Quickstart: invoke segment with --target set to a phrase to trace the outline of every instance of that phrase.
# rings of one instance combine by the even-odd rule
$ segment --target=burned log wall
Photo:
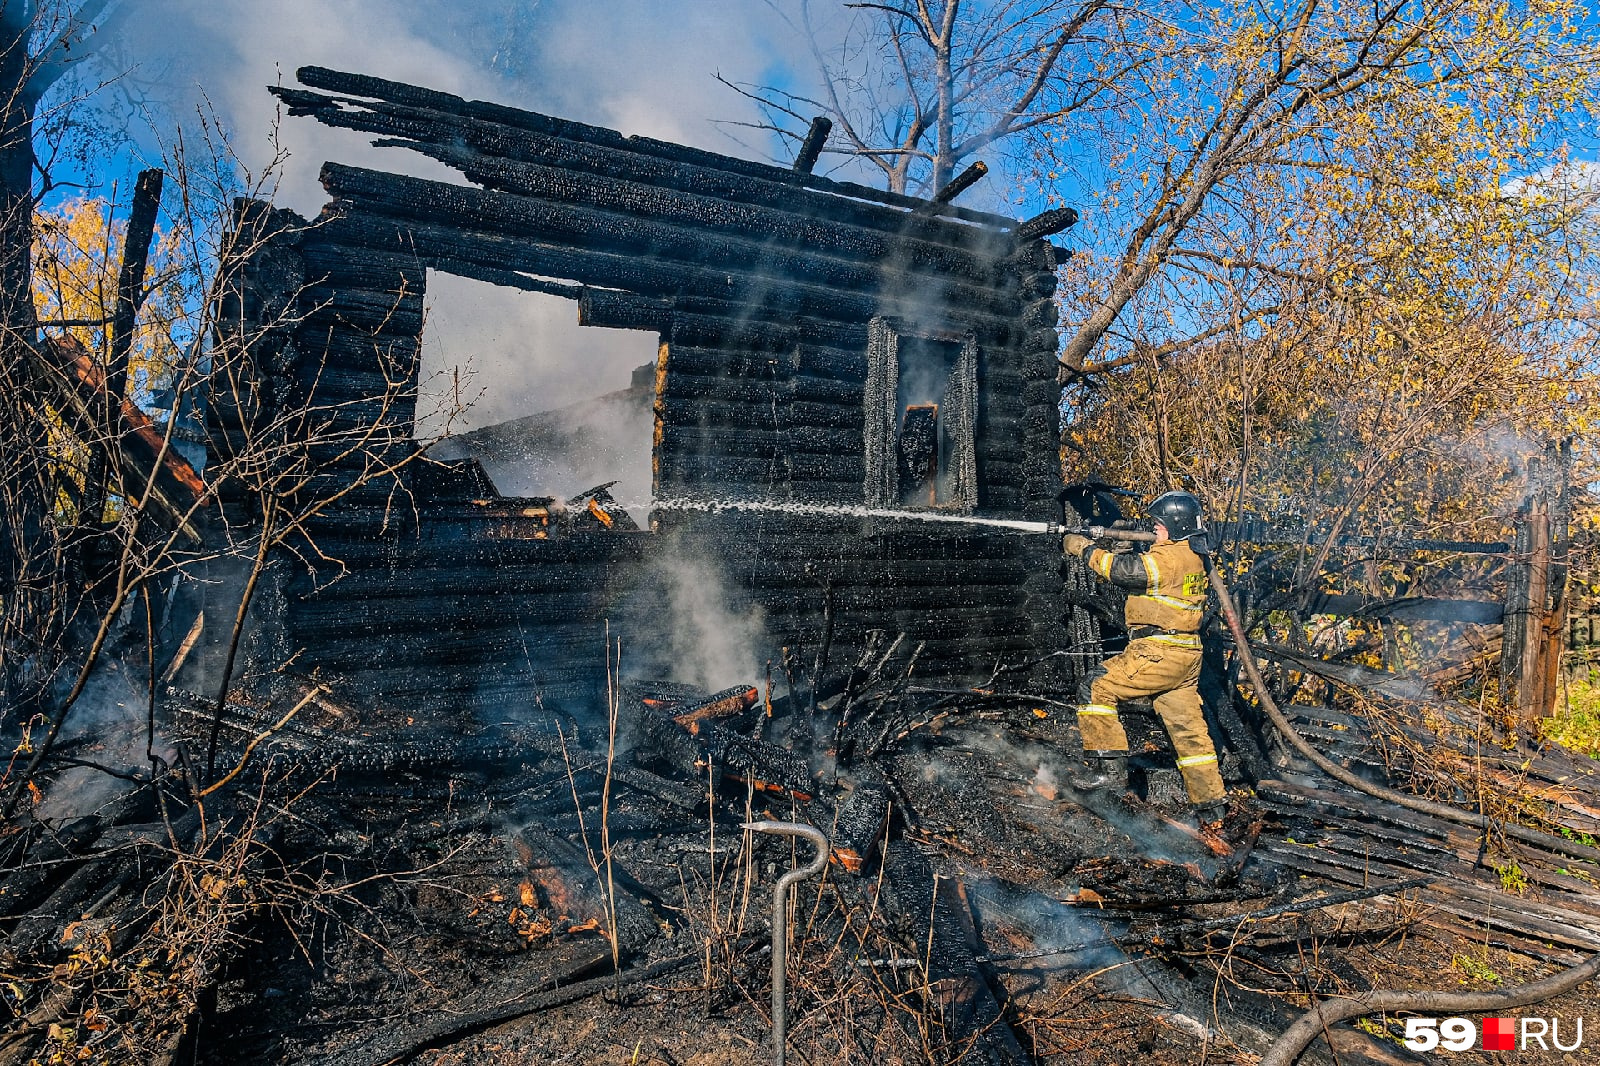
[[[651,558],[651,534],[587,534],[577,540],[488,537],[462,501],[418,498],[406,469],[374,477],[373,456],[409,448],[426,272],[431,269],[511,286],[577,294],[584,324],[647,330],[657,335],[655,496],[845,507],[863,504],[868,328],[876,319],[910,335],[960,339],[978,352],[971,451],[976,471],[976,514],[1041,520],[1057,517],[1054,250],[1042,240],[1014,238],[1011,220],[358,75],[305,68],[300,89],[275,89],[292,110],[426,154],[463,174],[469,186],[327,163],[321,177],[332,199],[319,218],[279,241],[292,246],[304,279],[279,372],[296,398],[324,410],[321,476],[354,487],[312,523],[318,555],[340,561],[294,580],[287,623],[307,663],[356,672],[381,691],[427,690],[430,670],[446,674],[451,692],[493,673],[511,689],[540,674],[555,689],[593,679],[604,658],[581,651]],[[829,603],[838,655],[849,656],[874,628],[926,642],[925,672],[949,679],[989,671],[998,659],[1040,658],[1065,643],[1057,547],[1048,538],[990,535],[959,526],[822,514],[656,510],[655,535],[716,563],[747,602],[763,609],[772,643],[815,642]]]

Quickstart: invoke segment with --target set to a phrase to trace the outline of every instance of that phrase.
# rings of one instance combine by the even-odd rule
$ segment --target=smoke
[[[33,812],[42,820],[63,821],[89,814],[129,792],[132,784],[97,767],[128,773],[148,770],[145,732],[130,726],[144,717],[148,696],[144,678],[132,676],[123,665],[113,660],[103,660],[94,670],[70,712],[73,737],[84,738],[69,749],[69,756],[98,766],[69,766],[42,784],[43,797]],[[67,694],[61,691],[54,702],[58,707]],[[172,752],[157,749],[170,760]]]
[[[650,387],[630,387],[635,372],[645,367],[651,385],[658,338],[645,332],[579,326],[574,302],[557,296],[520,291],[431,271],[427,281],[427,313],[419,375],[417,438],[453,435],[430,451],[436,459],[475,455],[503,494],[569,498],[596,485],[616,480],[612,496],[631,506],[634,521],[643,523],[650,494],[653,421]]]
[[[275,154],[277,105],[264,86],[282,81],[292,85],[298,66],[319,65],[410,82],[470,98],[485,99],[738,155],[760,157],[774,148],[759,136],[744,146],[714,120],[750,121],[758,117],[754,104],[715,81],[719,72],[732,81],[788,81],[782,56],[805,54],[785,21],[770,6],[738,0],[699,0],[690,6],[623,0],[597,5],[579,0],[491,0],[465,5],[442,0],[143,0],[125,0],[103,19],[94,37],[96,68],[82,79],[121,78],[90,101],[110,119],[129,121],[129,134],[147,150],[156,139],[172,144],[172,123],[193,124],[197,107],[214,108],[244,167],[259,174]],[[358,133],[330,129],[309,118],[284,119],[278,137],[290,154],[275,201],[313,215],[327,199],[317,184],[317,171],[325,159],[440,177],[445,169],[409,152],[371,148]]]
[[[1112,941],[1106,922],[1092,912],[1069,906],[1039,891],[981,876],[968,882],[968,892],[986,922],[998,919],[1017,928],[1033,946],[1032,950],[1070,955],[1075,968],[1086,970],[1106,966],[1122,960],[1124,956]],[[1061,965],[1061,957],[1048,957],[1046,964],[1053,968]]]
[[[976,729],[962,730],[963,746],[989,755],[1011,771],[1014,777],[1029,782],[1033,792],[1041,798],[1062,806],[1052,813],[1037,812],[1030,805],[1018,805],[1017,814],[1028,817],[1043,828],[1046,820],[1057,823],[1067,816],[1072,804],[1087,811],[1137,843],[1139,852],[1147,858],[1180,863],[1200,861],[1203,867],[1211,862],[1195,842],[1179,830],[1152,816],[1143,815],[1114,800],[1100,801],[1098,795],[1078,794],[1069,783],[1071,776],[1069,762],[1073,757],[1051,747],[1030,742],[1016,743],[1005,734]]]
[[[669,542],[652,563],[667,599],[648,615],[655,622],[655,650],[668,656],[664,665],[671,680],[694,685],[706,691],[715,691],[737,684],[755,682],[767,639],[761,609],[739,604],[727,588],[720,568],[681,542]]]

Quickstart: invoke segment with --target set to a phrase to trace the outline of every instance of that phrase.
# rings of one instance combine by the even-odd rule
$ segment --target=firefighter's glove
[[[1063,539],[1063,554],[1074,557],[1080,557],[1088,550],[1093,547],[1093,541],[1078,533],[1066,533]]]

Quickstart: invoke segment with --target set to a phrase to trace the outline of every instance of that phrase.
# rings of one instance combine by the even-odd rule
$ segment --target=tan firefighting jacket
[[[1097,548],[1085,554],[1084,561],[1100,577],[1132,591],[1125,606],[1125,619],[1129,626],[1152,625],[1168,633],[1194,634],[1200,629],[1208,587],[1204,563],[1185,541],[1170,541],[1153,546],[1148,552],[1116,554]]]

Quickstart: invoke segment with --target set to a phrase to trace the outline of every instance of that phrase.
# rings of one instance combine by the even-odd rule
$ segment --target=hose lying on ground
[[[1325,1001],[1303,1015],[1271,1046],[1258,1066],[1291,1066],[1309,1044],[1331,1024],[1363,1015],[1386,1011],[1404,1010],[1443,1014],[1476,1013],[1518,1008],[1549,999],[1578,987],[1600,973],[1600,953],[1582,963],[1535,982],[1499,991],[1459,993],[1418,991],[1377,990]]]
[[[1276,704],[1262,676],[1235,605],[1221,574],[1207,554],[1205,558],[1208,572],[1244,668],[1267,716],[1282,735],[1297,751],[1334,779],[1368,795],[1391,802],[1410,810],[1483,830],[1490,827],[1492,821],[1484,815],[1463,810],[1373,784],[1329,759],[1307,742],[1292,726]],[[1600,863],[1600,850],[1506,821],[1498,827],[1509,837],[1575,858]]]

